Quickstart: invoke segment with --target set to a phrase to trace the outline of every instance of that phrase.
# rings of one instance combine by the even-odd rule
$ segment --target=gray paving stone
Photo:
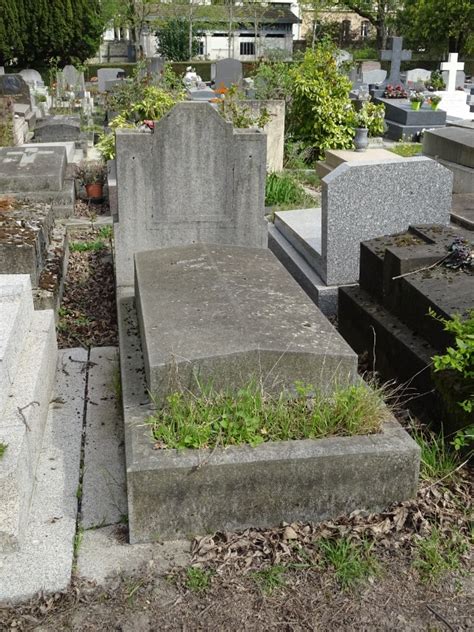
[[[120,399],[117,400],[114,384],[119,377],[118,351],[116,347],[91,348],[88,384],[88,398],[86,412],[86,430],[83,484],[82,488],[81,525],[84,529],[118,523],[127,513],[127,501],[125,485],[123,422]]]
[[[0,555],[0,603],[17,601],[29,598],[39,591],[54,592],[66,589],[70,581],[73,561],[74,536],[76,529],[77,499],[86,373],[83,369],[88,353],[83,349],[60,350],[56,374],[56,384],[49,412],[36,478],[36,484],[23,546],[18,552]]]

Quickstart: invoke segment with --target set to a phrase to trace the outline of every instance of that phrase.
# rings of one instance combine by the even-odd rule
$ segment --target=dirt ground
[[[441,573],[436,582],[434,575],[422,576],[417,565],[417,542],[436,526],[445,540],[455,531],[468,538],[473,486],[471,473],[463,471],[456,482],[423,483],[416,499],[393,506],[383,514],[364,516],[358,514],[317,525],[294,524],[267,530],[250,529],[242,533],[215,534],[193,541],[191,567],[202,573],[195,582],[190,581],[189,569],[177,569],[166,576],[160,575],[149,564],[134,575],[112,577],[105,587],[94,586],[76,577],[67,593],[32,599],[29,603],[0,609],[0,630],[36,630],[54,632],[65,630],[138,632],[168,630],[282,630],[289,631],[310,630],[457,631],[474,629],[474,583],[472,573],[472,548],[462,555],[457,570]],[[323,562],[319,543],[322,538],[334,539],[340,536],[354,543],[370,542],[374,565],[365,578],[348,587],[343,587],[337,569]]]

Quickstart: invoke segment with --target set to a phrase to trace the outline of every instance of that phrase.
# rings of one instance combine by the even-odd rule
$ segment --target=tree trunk
[[[192,11],[191,4],[192,0],[190,0],[189,22],[188,41],[188,50],[189,60],[191,60],[193,56],[193,32],[192,15]]]

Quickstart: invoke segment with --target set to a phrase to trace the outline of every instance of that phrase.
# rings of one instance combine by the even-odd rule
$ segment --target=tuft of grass
[[[253,382],[234,393],[229,391],[216,391],[211,387],[202,387],[199,394],[181,391],[175,392],[166,397],[162,406],[147,420],[151,424],[154,438],[160,447],[180,449],[187,448],[211,448],[219,445],[224,446],[246,444],[255,446],[265,441],[280,441],[302,439],[316,439],[332,436],[376,434],[390,414],[383,400],[383,390],[361,383],[338,388],[329,395],[316,391],[313,387],[297,384],[295,397],[283,392],[278,396],[267,394]]]
[[[419,143],[400,143],[392,147],[388,150],[400,156],[405,157],[411,157],[421,155],[422,151],[422,145]]]
[[[1,442],[0,443],[0,460],[3,457],[8,446],[8,445]]]
[[[429,535],[416,541],[416,555],[413,565],[418,571],[421,580],[425,583],[437,583],[445,573],[460,570],[462,556],[470,549],[468,539],[459,532],[453,532],[449,536],[442,532],[437,528],[434,528]]]
[[[186,569],[185,586],[190,590],[194,592],[204,592],[210,587],[210,583],[212,575],[211,571],[207,571],[200,568],[191,566]]]
[[[446,442],[443,433],[438,435],[426,429],[415,428],[410,432],[419,446],[421,451],[421,460],[420,475],[423,480],[433,480],[448,479],[455,475],[455,472],[460,464],[460,457]]]
[[[98,235],[100,239],[108,240],[112,240],[111,239],[113,235],[113,230],[112,226],[108,225],[104,225],[98,229]]]
[[[302,170],[300,171],[295,171],[294,176],[301,184],[315,188],[321,187],[321,181],[319,175],[314,171]]]
[[[102,240],[98,239],[98,240],[87,242],[70,242],[69,247],[71,252],[80,252],[95,251],[99,251],[105,248],[105,244]]]
[[[82,543],[84,533],[84,529],[81,527],[79,527],[74,537],[73,548],[73,554],[75,559],[77,559],[80,547]]]
[[[281,565],[275,565],[256,572],[251,575],[255,582],[262,591],[267,594],[271,594],[274,590],[286,586],[286,581],[284,577],[285,567]]]
[[[360,543],[351,542],[348,538],[342,537],[337,539],[321,539],[319,543],[326,565],[333,567],[338,581],[343,589],[351,588],[360,583],[379,573],[379,566],[371,550],[373,545],[364,539]]]
[[[314,199],[308,195],[294,177],[291,174],[274,172],[267,175],[265,191],[265,205],[268,207],[276,207],[281,210],[295,208],[309,208],[315,205]]]

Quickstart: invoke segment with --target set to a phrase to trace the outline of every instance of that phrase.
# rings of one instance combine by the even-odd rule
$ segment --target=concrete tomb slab
[[[76,141],[80,139],[81,132],[80,125],[80,116],[55,115],[45,119],[38,124],[35,130],[34,141],[40,143],[61,142]]]
[[[98,84],[100,92],[105,92],[106,86],[106,82],[111,81],[118,79],[118,74],[126,72],[121,68],[100,68],[97,72]]]
[[[229,387],[238,388],[254,377],[276,391],[291,387],[297,381],[316,383],[324,391],[331,390],[335,384],[354,381],[356,374],[356,358],[321,312],[315,307],[271,253],[267,250],[201,244],[136,254],[136,296],[148,386],[152,394],[162,396],[172,388],[175,377],[184,388],[196,389],[195,372],[205,381],[212,379],[216,388]]]
[[[39,145],[35,147],[24,147],[0,148],[0,194],[12,192],[32,192],[38,190],[44,190],[59,191],[62,187],[66,169],[66,151],[64,147],[48,147],[44,148]]]
[[[31,105],[31,100],[30,89],[23,77],[19,74],[5,74],[0,76],[0,96],[10,96],[15,101],[19,103],[27,103]]]
[[[424,136],[423,143],[423,153],[435,159],[441,164],[449,169],[453,174],[454,179],[453,184],[453,192],[461,194],[470,194],[474,193],[474,128],[468,126],[456,127],[452,126],[441,130],[427,130]]]
[[[115,229],[116,249],[116,269],[118,285],[133,285],[133,254],[141,251],[204,242],[266,248],[267,242],[267,228],[264,216],[264,198],[266,171],[266,136],[258,131],[233,129],[208,103],[184,102],[174,107],[168,114],[155,124],[154,134],[130,130],[117,130],[116,141],[117,152],[118,222]]]
[[[229,88],[233,85],[240,85],[243,77],[242,63],[238,60],[233,58],[226,58],[215,62],[211,71],[213,73],[212,77],[215,83],[216,88],[224,87]]]

